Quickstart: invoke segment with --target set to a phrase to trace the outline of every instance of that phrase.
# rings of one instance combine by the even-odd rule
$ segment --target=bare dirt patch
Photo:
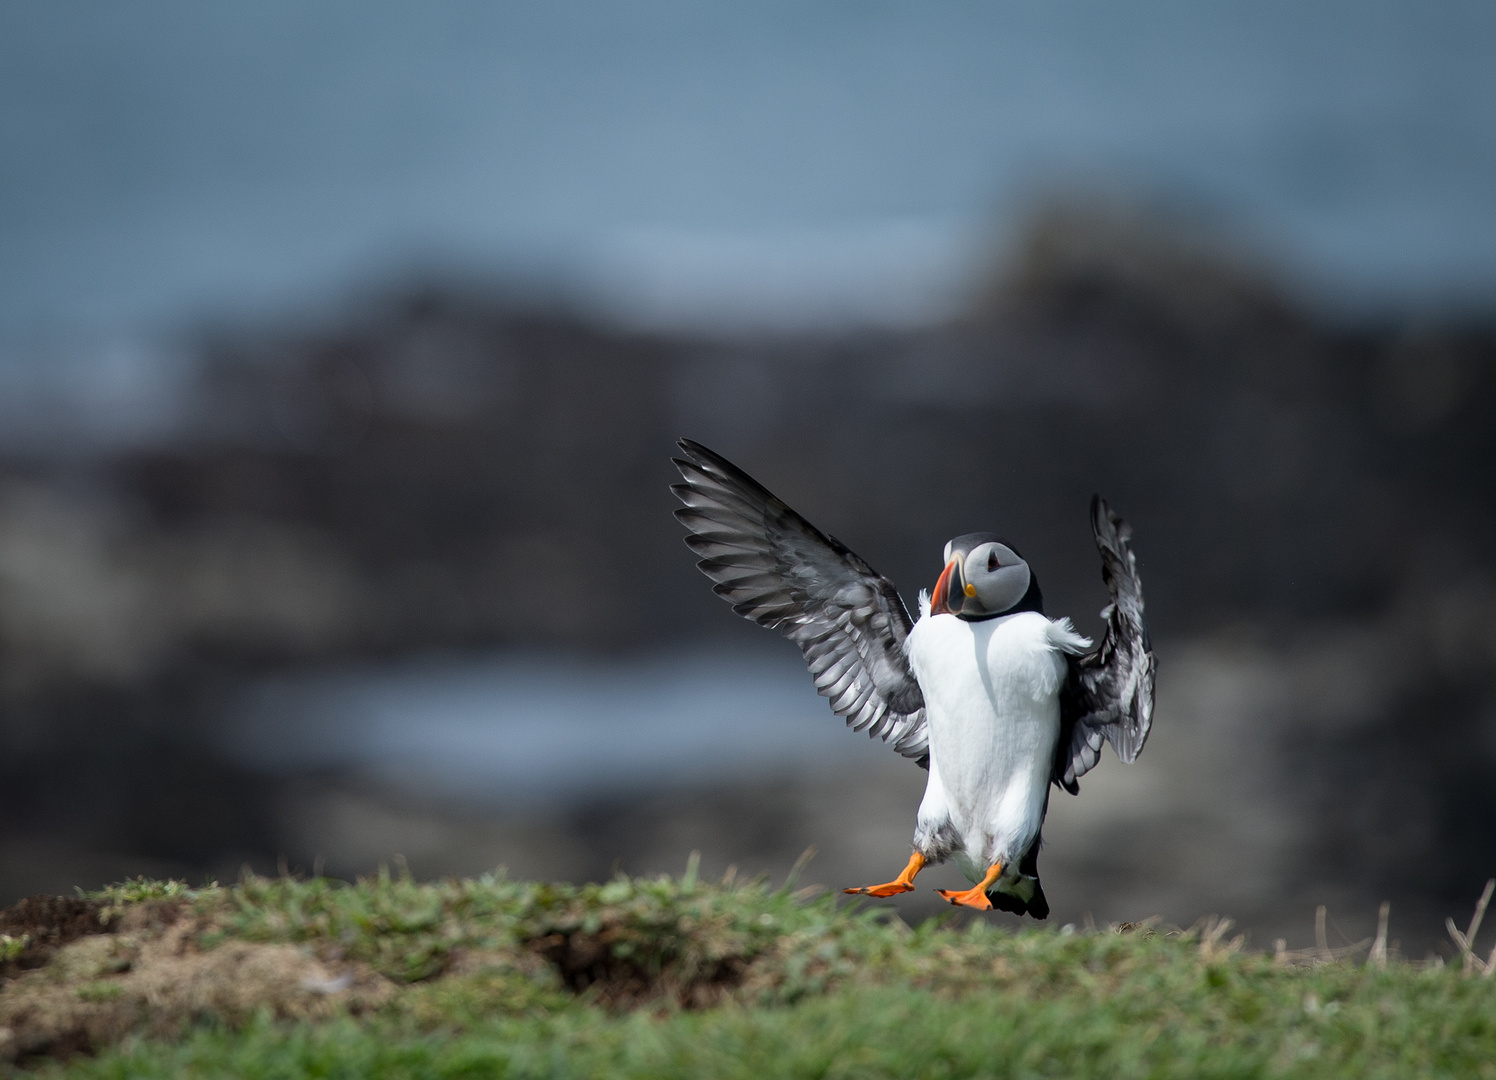
[[[140,904],[126,909],[112,934],[97,910],[86,910],[68,901],[57,906],[31,905],[26,933],[34,933],[51,953],[40,964],[20,970],[0,985],[0,1061],[20,1061],[45,1056],[61,1058],[96,1051],[132,1033],[172,1036],[194,1021],[210,1019],[236,1026],[263,1009],[279,1018],[314,1020],[378,1007],[394,992],[391,983],[364,964],[324,961],[304,947],[229,940],[207,950],[199,942],[206,924],[174,905]],[[63,920],[50,928],[40,920],[47,909],[56,911]]]
[[[683,1008],[707,1008],[719,1003],[742,983],[747,962],[743,957],[731,956],[705,962],[687,963],[681,958],[665,958],[637,946],[630,936],[610,927],[594,932],[553,933],[529,943],[534,950],[554,967],[566,987],[576,993],[590,993],[599,1004],[616,1008],[629,1008],[653,1001],[669,1001]]]
[[[109,932],[104,903],[87,898],[39,895],[22,899],[12,906],[0,911],[0,934],[24,945],[8,961],[0,954],[0,980],[18,972],[38,968],[49,962],[59,948],[83,936]]]

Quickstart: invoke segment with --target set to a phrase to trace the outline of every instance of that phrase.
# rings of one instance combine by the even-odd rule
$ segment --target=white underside
[[[950,853],[969,881],[978,882],[992,863],[1002,863],[1005,883],[1017,877],[1018,861],[1037,836],[1042,822],[1060,723],[1059,694],[1066,673],[1065,653],[1081,653],[1090,644],[1064,620],[1054,622],[1033,611],[970,623],[947,613],[931,617],[922,601],[922,616],[906,641],[911,666],[924,694],[929,735],[930,765],[926,791],[919,809],[916,847],[927,848],[941,835],[949,839]]]

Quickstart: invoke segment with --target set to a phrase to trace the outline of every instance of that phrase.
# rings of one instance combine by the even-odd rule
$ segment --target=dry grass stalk
[[[1315,940],[1320,959],[1325,962],[1331,962],[1334,957],[1328,945],[1326,928],[1327,910],[1326,905],[1320,905],[1316,908],[1315,925]]]
[[[1457,927],[1451,917],[1446,917],[1446,929],[1460,952],[1462,961],[1462,971],[1468,974],[1479,971],[1489,976],[1496,959],[1496,949],[1493,949],[1492,960],[1482,961],[1474,954],[1473,943],[1478,932],[1487,907],[1496,889],[1496,879],[1489,879],[1478,901],[1471,921],[1467,930],[1462,933]]]
[[[1199,953],[1202,959],[1209,960],[1217,956],[1229,955],[1238,951],[1245,943],[1245,935],[1239,935],[1229,941],[1222,943],[1222,938],[1234,925],[1234,919],[1222,918],[1212,915],[1204,919],[1200,934]]]
[[[1390,910],[1390,902],[1384,900],[1379,908],[1377,933],[1368,956],[1368,963],[1380,969],[1385,969],[1387,965],[1387,941]]]
[[[1473,955],[1465,936],[1458,928],[1451,917],[1446,917],[1446,927],[1447,931],[1460,953],[1465,969],[1469,970],[1469,962]]]
[[[792,891],[805,867],[813,860],[819,849],[813,844],[807,847],[796,860],[788,874],[782,890],[787,893]]]
[[[1472,920],[1466,933],[1466,941],[1472,949],[1484,915],[1488,905],[1496,888],[1496,878],[1488,880],[1477,904]],[[1474,965],[1479,963],[1475,958],[1472,951],[1470,958],[1471,963],[1467,963],[1465,971],[1470,971]]]
[[[1371,946],[1373,952],[1367,956],[1367,963],[1378,962],[1378,966],[1385,967],[1387,962],[1386,919],[1389,905],[1384,903],[1378,941],[1368,938],[1340,947],[1332,947],[1328,944],[1327,925],[1327,908],[1323,904],[1316,908],[1315,931],[1316,943],[1313,947],[1300,950],[1289,950],[1284,939],[1276,939],[1274,943],[1274,962],[1276,966],[1305,965],[1310,966],[1338,962],[1356,955]],[[1376,961],[1377,954],[1381,960]]]

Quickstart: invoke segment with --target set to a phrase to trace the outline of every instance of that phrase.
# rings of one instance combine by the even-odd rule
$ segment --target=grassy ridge
[[[631,880],[579,887],[484,879],[423,884],[386,875],[356,884],[262,878],[193,892],[175,884],[138,882],[93,896],[103,932],[61,943],[39,966],[0,968],[0,1025],[31,1040],[13,1059],[46,1075],[105,1077],[492,1077],[1463,1076],[1496,1076],[1496,981],[1439,966],[1296,962],[1244,950],[1214,923],[1181,933],[1008,931],[985,925],[908,927],[883,915],[751,884],[701,884],[689,873],[681,879]],[[39,1008],[68,1020],[47,1030]]]

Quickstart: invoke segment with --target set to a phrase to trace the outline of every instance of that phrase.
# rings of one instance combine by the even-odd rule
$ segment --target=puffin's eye
[[[999,561],[995,548],[989,552],[989,556],[987,568],[988,572],[994,572],[999,566]]]

